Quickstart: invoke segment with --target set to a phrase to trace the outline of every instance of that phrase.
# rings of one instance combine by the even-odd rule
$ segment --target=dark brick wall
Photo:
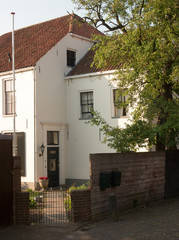
[[[14,224],[18,225],[19,224],[23,225],[30,224],[29,204],[29,193],[27,192],[21,192],[21,161],[20,157],[13,157],[13,220]]]
[[[89,221],[91,218],[91,209],[90,194],[90,190],[76,190],[71,192],[72,208],[72,220],[75,222],[82,222]]]
[[[19,225],[26,225],[30,224],[29,206],[29,193],[27,192],[20,192],[18,193],[14,193],[14,224]]]
[[[165,152],[148,152],[144,153],[134,153],[120,154],[116,153],[112,154],[90,154],[90,168],[91,190],[91,215],[92,219],[97,219],[102,218],[109,215],[109,198],[111,194],[115,194],[116,200],[118,207],[119,211],[133,207],[151,201],[161,199],[164,197],[165,175]],[[121,186],[107,188],[104,190],[100,190],[100,172],[110,172],[112,171],[118,171],[122,172],[121,182]]]

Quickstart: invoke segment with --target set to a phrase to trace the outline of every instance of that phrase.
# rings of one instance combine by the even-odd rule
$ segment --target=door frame
[[[41,159],[41,171],[39,168],[39,172],[42,172],[38,175],[43,176],[47,176],[47,148],[51,146],[52,147],[59,147],[59,185],[61,185],[65,184],[65,182],[66,174],[65,176],[66,170],[66,156],[67,134],[67,127],[68,125],[64,123],[43,122],[42,122],[41,123],[41,137],[38,142],[39,142],[39,146],[43,143],[45,147],[44,153]],[[59,131],[59,145],[47,145],[47,131]]]

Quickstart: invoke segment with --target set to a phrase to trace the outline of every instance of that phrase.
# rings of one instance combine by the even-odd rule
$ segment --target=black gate
[[[71,198],[70,194],[68,190],[50,190],[46,191],[34,191],[36,192],[31,191],[29,194],[30,200],[29,198],[30,210],[30,218],[31,224],[55,224],[63,222],[70,222],[72,218],[71,211]]]

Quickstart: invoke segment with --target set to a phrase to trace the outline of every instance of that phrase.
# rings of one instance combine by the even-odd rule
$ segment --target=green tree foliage
[[[171,149],[175,149],[178,142],[179,130],[179,82],[178,77],[179,70],[178,65],[179,59],[178,55],[179,51],[178,37],[179,33],[179,0],[81,0],[72,0],[77,4],[78,8],[87,10],[85,19],[90,22],[96,27],[104,26],[108,33],[103,36],[94,36],[98,43],[94,45],[95,52],[94,62],[99,68],[110,65],[117,69],[117,76],[115,80],[117,80],[119,89],[125,89],[125,92],[128,96],[128,103],[131,107],[136,103],[138,104],[132,114],[133,118],[132,124],[126,126],[126,130],[122,130],[118,128],[112,128],[106,123],[109,131],[115,135],[108,143],[119,151],[124,151],[123,147],[120,148],[115,145],[117,141],[121,141],[121,137],[128,145],[126,149],[131,150],[136,148],[133,146],[141,145],[145,142],[147,145],[156,144],[157,150]],[[96,117],[99,116],[99,122],[103,120],[97,112]],[[109,132],[105,132],[103,123],[103,130],[107,137]],[[132,140],[129,136],[133,133],[134,139]],[[125,136],[128,140],[124,140]],[[142,134],[139,134],[138,129]]]

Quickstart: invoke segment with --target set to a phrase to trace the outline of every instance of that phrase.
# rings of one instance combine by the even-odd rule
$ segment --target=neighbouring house
[[[115,103],[115,85],[110,84],[110,80],[115,72],[113,69],[98,70],[94,67],[90,67],[94,53],[90,49],[94,43],[91,39],[93,34],[103,34],[83,21],[78,15],[70,14],[65,16],[21,29],[15,31],[15,81],[16,129],[16,154],[21,156],[21,161],[22,187],[36,189],[39,177],[45,176],[49,176],[49,187],[53,187],[66,184],[70,185],[74,183],[79,184],[86,182],[89,178],[89,153],[96,153],[115,152],[102,143],[103,137],[97,127],[92,127],[85,122],[93,116],[90,111],[91,107],[101,112],[102,115],[110,124],[123,126],[129,117],[130,113],[129,109],[117,109]],[[0,117],[0,134],[13,134],[13,92],[12,59],[11,55],[12,49],[11,43],[12,39],[11,32],[0,36],[0,94],[1,98]],[[43,154],[40,146],[45,146]],[[125,101],[125,96],[120,97]]]

